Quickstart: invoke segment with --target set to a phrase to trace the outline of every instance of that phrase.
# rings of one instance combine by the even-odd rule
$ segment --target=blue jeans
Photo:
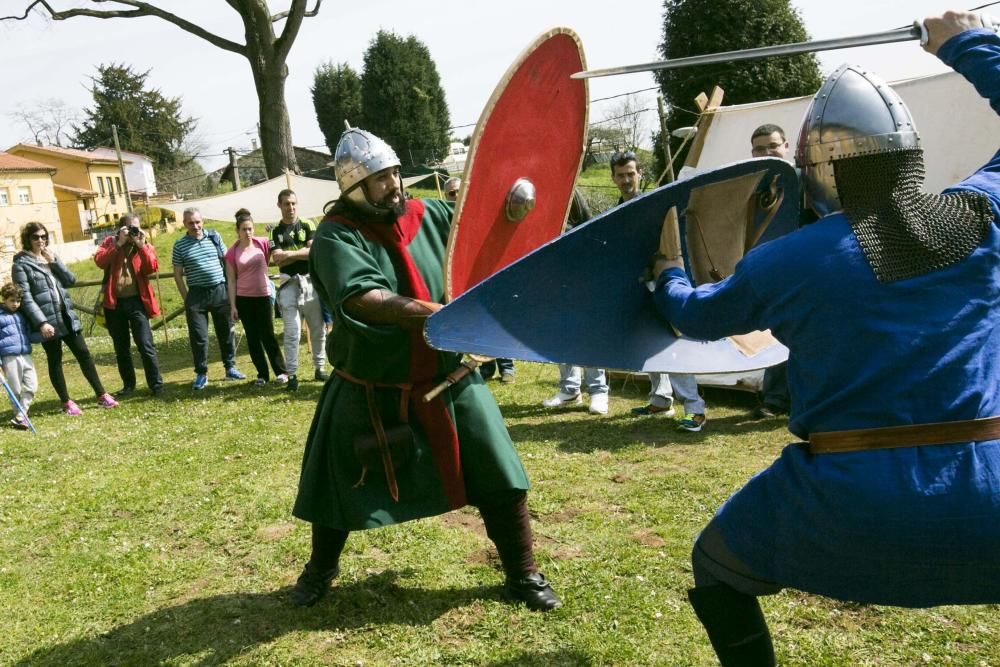
[[[607,394],[609,390],[604,369],[584,368],[567,364],[559,364],[560,377],[559,382],[559,390],[565,394],[580,394],[583,382],[587,387],[587,392],[592,396],[599,394]]]
[[[208,366],[208,317],[211,315],[225,369],[235,368],[235,342],[230,315],[230,308],[225,281],[213,287],[191,287],[185,300],[185,310],[196,375],[207,374]]]
[[[705,414],[705,404],[698,392],[698,386],[695,376],[690,374],[675,374],[671,376],[665,373],[648,373],[651,385],[649,396],[649,404],[659,408],[669,408],[673,403],[675,394],[683,402],[685,414]]]
[[[515,367],[512,359],[496,358],[496,359],[482,363],[479,368],[481,376],[485,379],[490,379],[495,375],[498,369],[501,375],[506,374],[515,375]]]

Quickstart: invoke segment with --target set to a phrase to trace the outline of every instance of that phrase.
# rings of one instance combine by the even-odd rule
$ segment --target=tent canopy
[[[927,175],[925,188],[930,192],[937,192],[962,180],[988,161],[997,149],[996,137],[1000,136],[1000,119],[987,103],[963,77],[953,71],[941,74],[898,81],[891,84],[907,104],[921,137],[924,150]],[[708,169],[750,158],[750,134],[760,125],[771,123],[783,127],[794,155],[802,118],[813,96],[807,96],[766,102],[721,107],[714,118],[696,169]]]
[[[180,221],[184,208],[195,207],[199,209],[204,219],[223,220],[232,220],[236,211],[241,208],[247,208],[253,214],[255,222],[263,223],[280,221],[280,211],[277,205],[278,193],[287,188],[295,191],[298,201],[298,212],[301,218],[318,218],[323,216],[323,209],[327,203],[337,199],[341,195],[336,181],[289,174],[270,179],[247,188],[221,195],[179,202],[160,204],[161,208],[172,210]],[[404,188],[434,175],[425,174],[403,179]]]

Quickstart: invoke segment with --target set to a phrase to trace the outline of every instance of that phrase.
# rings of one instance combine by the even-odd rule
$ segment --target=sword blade
[[[777,56],[782,56],[913,40],[920,39],[921,33],[920,26],[915,24],[909,27],[874,33],[823,40],[819,40],[694,56],[627,66],[577,72],[571,78],[590,78],[659,70],[672,69]]]

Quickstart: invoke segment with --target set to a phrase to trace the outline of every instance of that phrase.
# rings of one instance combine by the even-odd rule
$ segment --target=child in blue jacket
[[[27,412],[37,389],[37,378],[31,355],[31,328],[26,318],[19,310],[22,298],[22,291],[17,285],[7,282],[0,290],[0,294],[3,304],[0,308],[0,358],[4,375],[13,393],[18,396],[23,413],[15,411],[15,415],[10,421],[11,426],[23,430],[28,429]]]

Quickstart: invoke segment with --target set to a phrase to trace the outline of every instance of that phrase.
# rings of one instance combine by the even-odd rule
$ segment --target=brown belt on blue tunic
[[[930,445],[956,444],[1000,439],[1000,416],[968,420],[886,427],[813,433],[808,438],[809,451],[813,454],[835,453]]]

